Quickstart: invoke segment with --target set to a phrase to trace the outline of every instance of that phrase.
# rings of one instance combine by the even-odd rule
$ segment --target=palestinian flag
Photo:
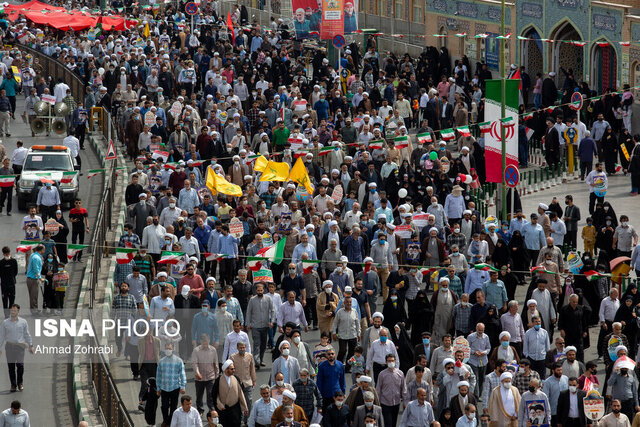
[[[22,240],[20,244],[16,249],[17,251],[23,253],[27,253],[29,252],[39,244],[39,242],[23,241]]]
[[[440,135],[442,140],[447,141],[453,140],[455,137],[455,133],[453,129],[445,129],[440,131]]]
[[[430,275],[432,273],[438,269],[436,268],[422,268],[418,269],[418,272],[424,276]]]
[[[70,183],[72,182],[74,178],[78,175],[78,171],[72,171],[70,172],[63,172],[60,182],[61,183],[66,183],[64,184]]]
[[[531,139],[533,135],[535,132],[534,130],[528,127],[525,127],[525,129],[526,135],[528,139]]]
[[[485,263],[474,264],[474,269],[478,270],[487,271],[492,271],[499,272],[500,270],[496,268]]]
[[[408,136],[404,135],[406,136],[399,136],[394,138],[394,140],[395,148],[400,149],[409,147],[408,146]]]
[[[384,140],[372,140],[374,141],[369,141],[368,146],[369,149],[382,149],[384,145]]]
[[[88,171],[87,176],[88,179],[90,179],[95,176],[101,173],[105,173],[105,169],[95,169],[93,170]]]
[[[68,260],[70,260],[80,251],[81,251],[89,246],[87,245],[77,245],[71,244],[67,246],[67,256]]]
[[[534,117],[534,113],[532,112],[528,113],[526,113],[522,115],[523,120],[527,121],[528,120],[532,119]]]
[[[258,256],[266,258],[270,261],[276,264],[280,264],[282,262],[284,254],[284,250],[286,242],[286,237],[284,237],[273,245],[262,249],[257,253]]]
[[[471,132],[470,131],[469,126],[463,126],[461,127],[457,127],[456,129],[462,136],[467,137],[471,136]]]
[[[329,154],[337,148],[333,146],[326,146],[322,148],[321,148],[318,153],[319,156],[324,156]]]
[[[248,269],[254,272],[259,271],[261,268],[262,270],[263,262],[267,260],[268,259],[261,257],[248,257],[247,259],[247,263],[246,265]]]
[[[432,142],[432,138],[430,133],[428,132],[424,132],[426,133],[421,133],[416,135],[418,142],[422,144]]]
[[[595,281],[599,279],[600,278],[607,277],[611,277],[611,275],[609,274],[600,273],[596,271],[592,270],[590,270],[583,273],[588,280],[591,281]]]
[[[118,264],[126,264],[130,263],[133,259],[137,250],[136,248],[116,248],[116,260]]]
[[[184,256],[184,252],[177,252],[163,251],[161,255],[161,259],[157,262],[160,264],[176,264],[182,260]]]
[[[501,123],[504,127],[511,127],[515,125],[515,121],[513,117],[508,117],[500,119]]]
[[[480,130],[482,134],[484,134],[490,132],[492,123],[491,121],[486,121],[488,122],[483,122],[478,124]]]
[[[15,176],[13,175],[8,175],[4,176],[0,176],[0,187],[7,188],[5,187],[10,187],[14,186],[15,182]]]
[[[321,262],[321,260],[302,260],[301,263],[302,263],[303,273],[306,274],[310,274],[316,265],[319,265]]]

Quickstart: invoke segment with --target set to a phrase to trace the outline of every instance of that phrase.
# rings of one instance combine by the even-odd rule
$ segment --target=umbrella
[[[612,281],[617,284],[621,284],[622,277],[620,277],[624,275],[628,275],[630,269],[630,265],[628,264],[631,260],[631,258],[624,256],[620,256],[610,261],[610,269],[612,276]]]

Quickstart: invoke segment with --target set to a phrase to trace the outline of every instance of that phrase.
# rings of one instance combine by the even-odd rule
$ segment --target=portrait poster
[[[544,400],[533,400],[529,401],[526,401],[527,409],[526,415],[527,417],[527,424],[533,427],[549,427],[549,421],[547,418],[547,412]]]
[[[336,35],[341,35],[353,33],[358,30],[358,14],[359,0],[292,0],[292,6],[294,26],[296,33],[296,38],[299,40],[321,36],[325,40],[330,40]]]

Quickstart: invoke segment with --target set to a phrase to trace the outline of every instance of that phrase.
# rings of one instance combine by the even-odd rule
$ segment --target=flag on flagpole
[[[79,245],[71,244],[67,246],[67,256],[68,260],[70,260],[79,252],[88,247],[88,245]]]
[[[460,126],[462,127],[457,127],[456,129],[462,136],[467,137],[471,136],[471,132],[470,131],[469,126]]]
[[[101,173],[105,172],[105,169],[96,169],[92,170],[89,170],[87,173],[87,178],[89,179]]]
[[[417,141],[422,144],[432,142],[432,138],[430,133],[428,132],[424,132],[426,133],[421,133],[416,135]]]
[[[395,149],[399,149],[406,148],[408,147],[408,136],[404,135],[406,136],[398,136],[394,138]]]
[[[206,186],[213,194],[220,193],[240,197],[243,193],[241,187],[235,184],[230,183],[225,179],[215,173],[211,167],[209,167],[207,173]]]
[[[442,140],[447,141],[453,140],[455,137],[455,133],[453,129],[445,129],[440,131],[440,135]]]
[[[184,257],[184,253],[183,252],[179,252],[163,251],[161,255],[161,259],[157,262],[160,264],[176,264],[181,261]]]
[[[259,180],[260,182],[269,181],[275,181],[284,182],[288,181],[289,171],[290,173],[289,165],[284,162],[278,162],[268,161],[268,162]]]
[[[13,175],[6,175],[4,176],[0,176],[0,187],[6,188],[8,187],[12,187],[15,183],[15,176]]]
[[[258,172],[262,172],[265,170],[266,166],[268,163],[268,159],[262,155],[260,155],[255,159],[254,170]]]
[[[267,259],[262,257],[249,257],[248,256],[246,265],[248,269],[254,272],[258,271],[262,268],[264,260],[265,261],[267,261]]]
[[[315,267],[316,266],[321,263],[321,260],[313,260],[307,259],[309,260],[303,260],[301,261],[304,275],[305,274],[310,274]]]
[[[304,186],[308,193],[312,195],[314,191],[314,187],[311,183],[308,173],[304,164],[301,158],[298,158],[296,161],[289,174],[289,180],[297,183],[300,185]]]
[[[286,236],[281,238],[278,242],[273,245],[269,246],[258,251],[257,256],[259,256],[267,259],[275,264],[281,264],[284,254],[284,250],[286,242]]]
[[[73,171],[69,172],[63,172],[60,182],[63,183],[71,183],[76,176],[78,175],[78,171]]]
[[[126,264],[130,263],[133,259],[135,255],[135,254],[138,250],[135,248],[116,248],[116,262],[119,264]]]
[[[382,149],[384,145],[384,140],[372,140],[374,141],[369,141],[368,148],[372,150],[375,149]]]
[[[143,35],[145,38],[149,38],[150,34],[151,34],[149,25],[147,22],[146,24],[143,31]]]
[[[482,134],[484,134],[488,132],[490,132],[491,128],[492,122],[488,121],[487,122],[483,122],[478,124],[480,130]]]
[[[231,34],[232,38],[233,45],[235,48],[235,34],[233,24],[230,13],[229,11],[227,14],[227,19],[226,23],[227,27]]]

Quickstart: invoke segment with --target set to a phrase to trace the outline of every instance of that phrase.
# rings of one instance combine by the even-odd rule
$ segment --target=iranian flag
[[[487,33],[480,33],[482,34],[478,34],[474,36],[474,38],[483,39],[484,39],[488,38],[489,34]]]
[[[300,149],[294,153],[294,158],[296,158],[300,157],[305,156],[311,152],[307,149]]]
[[[15,176],[13,175],[7,175],[3,176],[0,176],[0,187],[6,188],[7,187],[11,187],[14,185],[15,181]]]
[[[206,261],[220,261],[226,257],[226,255],[224,254],[207,253],[203,253],[204,256]]]
[[[522,118],[526,121],[532,119],[534,117],[534,113],[532,112],[528,113],[523,114]]]
[[[492,123],[489,121],[485,122],[483,122],[478,124],[480,130],[482,134],[485,134],[491,131],[491,127]]]
[[[87,178],[91,179],[93,177],[99,174],[104,172],[106,170],[104,169],[96,169],[88,171],[87,176]]]
[[[512,116],[510,117],[502,118],[500,121],[503,126],[508,128],[509,127],[514,127],[516,123],[516,120]]]
[[[198,161],[193,161],[190,165],[190,166],[197,167],[201,166],[203,163],[203,161],[201,160],[196,160]]]
[[[286,237],[284,237],[273,245],[262,249],[256,254],[259,256],[265,258],[272,262],[276,264],[280,264],[283,259],[283,254],[286,242]]]
[[[79,252],[88,247],[88,245],[77,245],[71,244],[67,246],[67,256],[68,260],[70,260]]]
[[[470,131],[469,126],[463,126],[461,127],[457,127],[456,129],[462,136],[466,137],[471,136],[471,132]]]
[[[368,148],[371,149],[382,149],[384,145],[384,140],[372,140],[374,141],[369,141]]]
[[[599,279],[600,278],[607,277],[611,277],[611,275],[609,274],[600,273],[596,271],[592,270],[591,270],[584,272],[585,277],[590,281],[595,281]]]
[[[256,155],[252,155],[248,156],[248,159],[252,161],[254,161],[258,158],[261,157],[261,154],[254,154]]]
[[[438,269],[436,268],[420,268],[422,269],[418,269],[418,272],[424,276],[430,275],[432,273]]]
[[[373,262],[371,261],[366,261],[368,262],[362,263],[362,266],[364,270],[364,274],[368,273],[370,269],[373,264]]]
[[[176,264],[181,261],[184,257],[184,253],[182,252],[177,252],[163,251],[161,255],[161,259],[157,262],[160,264]]]
[[[394,140],[395,148],[400,149],[409,147],[408,146],[408,136],[404,135],[406,136],[399,136],[394,138]]]
[[[327,146],[322,148],[321,148],[318,153],[319,156],[324,156],[329,154],[337,148],[333,146]]]
[[[74,178],[78,175],[78,171],[73,171],[69,172],[63,172],[60,182],[60,183],[64,183],[67,184],[72,182]]]
[[[583,47],[586,45],[586,42],[582,41],[569,41],[568,43],[574,46]]]
[[[532,268],[531,267],[530,272],[532,274],[537,272],[542,273],[553,274],[557,274],[557,273],[550,271],[547,270],[543,267],[545,266],[536,266]]]
[[[525,127],[525,129],[526,135],[528,139],[532,139],[531,138],[535,132],[534,130],[528,127]]]
[[[485,141],[485,160],[486,182],[502,183],[503,179],[501,126],[493,123],[499,120],[503,124],[506,141],[505,148],[506,166],[511,165],[518,167],[518,135],[516,127],[518,120],[519,90],[519,80],[505,80],[506,96],[506,118],[501,118],[501,80],[486,80],[485,118],[492,123],[489,131],[484,135]]]
[[[116,248],[116,260],[118,264],[126,264],[130,263],[133,259],[137,250],[136,248]]]
[[[254,272],[258,271],[262,269],[263,263],[266,259],[267,258],[259,257],[248,257],[247,259],[247,263],[246,265],[248,269]]]
[[[417,139],[420,144],[428,143],[432,142],[432,138],[430,133],[428,132],[424,132],[426,133],[421,133],[416,135]]]
[[[453,129],[445,129],[440,131],[440,135],[442,140],[447,141],[453,140],[455,137],[455,133]]]
[[[485,263],[479,263],[474,265],[474,269],[478,270],[487,271],[494,271],[499,272],[500,270],[492,266]]]
[[[23,253],[27,253],[29,252],[35,247],[39,244],[39,242],[21,241],[20,245],[16,248],[17,251]]]
[[[302,263],[303,273],[306,274],[310,274],[314,268],[316,266],[321,263],[321,260],[302,260],[301,263]]]

